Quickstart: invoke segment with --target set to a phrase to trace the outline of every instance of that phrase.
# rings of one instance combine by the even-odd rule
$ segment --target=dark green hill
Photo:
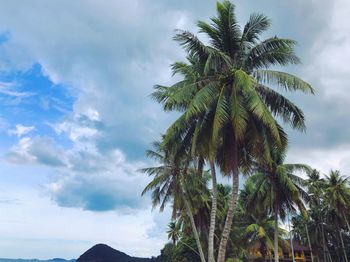
[[[97,244],[88,250],[78,258],[77,262],[155,262],[159,261],[155,258],[140,258],[132,257],[124,253],[114,249],[104,244]]]

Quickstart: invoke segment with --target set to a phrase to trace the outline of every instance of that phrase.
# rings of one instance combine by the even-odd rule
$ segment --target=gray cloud
[[[175,27],[196,31],[194,22],[198,19],[207,19],[215,13],[215,1],[115,1],[100,3],[93,1],[49,1],[43,5],[41,1],[7,1],[0,10],[0,31],[7,33],[7,40],[0,44],[1,69],[11,71],[27,71],[33,64],[40,63],[43,73],[55,83],[62,84],[77,97],[73,112],[68,113],[63,121],[51,124],[59,135],[68,137],[72,144],[72,148],[63,148],[48,138],[24,138],[8,153],[8,159],[17,163],[35,163],[63,169],[67,175],[54,183],[53,199],[61,205],[97,210],[96,205],[101,198],[106,198],[105,206],[101,205],[104,210],[122,207],[123,200],[135,208],[142,203],[137,193],[135,199],[124,198],[119,192],[124,192],[119,183],[128,189],[135,181],[118,182],[107,175],[114,172],[115,176],[127,177],[135,175],[130,169],[116,169],[114,152],[120,152],[126,158],[121,162],[131,165],[144,157],[144,149],[165,130],[166,126],[175,118],[174,114],[166,114],[148,97],[154,84],[168,84],[172,82],[169,66],[175,60],[183,59],[184,53],[178,45],[171,40]],[[242,1],[236,3],[239,21],[245,22],[251,12],[262,12],[270,16],[274,24],[267,36],[276,35],[296,39],[299,43],[298,50],[304,65],[287,68],[309,81],[318,90],[315,97],[291,96],[294,101],[304,109],[307,119],[308,131],[306,135],[290,132],[292,153],[305,148],[317,151],[348,142],[350,132],[349,111],[342,110],[350,100],[346,89],[350,74],[347,65],[350,55],[349,38],[344,30],[349,24],[346,11],[350,9],[346,0],[328,1],[269,1]],[[92,189],[83,194],[83,188]]]
[[[160,107],[147,97],[152,91],[152,86],[157,83],[166,84],[172,82],[168,65],[174,61],[182,58],[184,54],[180,47],[171,40],[174,29],[178,27],[196,31],[194,22],[198,19],[206,19],[215,14],[215,1],[201,2],[203,1],[142,1],[134,0],[97,4],[93,1],[76,2],[64,1],[52,1],[44,6],[37,0],[28,5],[24,4],[17,5],[15,0],[4,5],[0,21],[3,26],[3,31],[8,32],[8,41],[2,44],[0,51],[9,63],[8,67],[22,70],[35,63],[40,63],[45,74],[56,83],[67,84],[80,91],[77,101],[74,106],[75,113],[82,114],[93,108],[98,111],[101,118],[101,135],[97,144],[100,150],[109,150],[114,147],[122,148],[129,156],[142,158],[144,150],[154,138],[158,138],[173,117],[161,112]],[[239,21],[244,23],[251,12],[263,12],[272,18],[273,26],[268,35],[276,34],[298,40],[300,44],[299,50],[305,66],[289,69],[307,78],[320,90],[325,89],[306,70],[315,60],[313,53],[319,40],[330,31],[331,24],[323,22],[332,20],[335,3],[324,0],[320,2],[311,1],[307,2],[299,0],[292,3],[285,1],[276,2],[269,0],[263,3],[252,1],[236,2]],[[319,109],[305,108],[310,125],[319,125],[313,122],[313,115]],[[310,100],[301,98],[297,101],[304,108]],[[12,9],[19,7],[16,18],[10,15]],[[37,14],[36,18],[31,17],[33,13]],[[52,20],[53,15],[60,19]]]
[[[146,208],[149,203],[147,199],[139,197],[141,190],[142,192],[144,179],[139,176],[133,176],[129,177],[124,173],[118,173],[114,172],[109,174],[108,173],[94,174],[89,173],[85,174],[77,174],[65,177],[65,178],[49,185],[49,192],[52,198],[59,206],[81,208],[85,210],[95,211],[99,212],[103,211],[116,210],[123,213],[127,212],[132,212],[137,209]]]
[[[17,145],[13,146],[11,150],[7,153],[6,157],[10,162],[18,164],[32,164],[36,163],[53,167],[61,167],[66,166],[65,152],[62,148],[56,145],[52,138],[46,137],[36,137],[32,138],[28,137],[25,137],[20,139]]]
[[[121,151],[115,148],[102,153],[98,151],[95,145],[96,135],[97,131],[92,124],[96,120],[89,119],[85,116],[79,116],[80,122],[75,121],[73,122],[68,121],[60,123],[53,127],[59,134],[63,133],[69,137],[73,145],[70,149],[64,149],[55,143],[51,138],[38,136],[34,137],[24,137],[19,139],[18,144],[13,147],[6,157],[10,162],[17,164],[34,164],[54,168],[56,175],[52,177],[52,182],[47,185],[47,192],[51,199],[60,206],[65,207],[73,207],[97,212],[101,211],[116,210],[123,213],[133,212],[137,209],[144,208],[149,204],[149,198],[141,198],[141,193],[144,187],[149,180],[147,177],[137,171],[140,168],[145,166],[145,163],[133,162],[129,162]]]

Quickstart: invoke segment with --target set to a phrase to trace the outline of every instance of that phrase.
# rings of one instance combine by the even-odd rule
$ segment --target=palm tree
[[[160,164],[160,166],[146,168],[139,170],[151,176],[154,176],[153,180],[146,186],[142,193],[142,195],[150,191],[152,192],[152,199],[153,207],[160,205],[160,211],[163,211],[166,205],[170,201],[172,201],[173,209],[173,217],[175,217],[178,210],[185,210],[190,221],[192,231],[196,242],[200,257],[202,262],[206,262],[195,221],[191,205],[188,199],[190,199],[186,190],[190,187],[185,183],[188,182],[187,176],[193,175],[195,173],[189,171],[188,164],[188,159],[184,159],[180,160],[175,156],[168,152],[162,147],[160,142],[154,142],[153,146],[156,150],[147,150],[146,152],[147,156],[157,160]]]
[[[339,233],[340,240],[344,255],[344,258],[346,262],[348,261],[347,255],[345,247],[342,233],[341,226],[345,224],[350,233],[350,228],[349,223],[347,217],[350,206],[350,189],[348,185],[348,178],[341,176],[339,171],[331,171],[329,176],[326,176],[324,184],[324,195],[325,203],[327,207],[327,214],[331,222],[335,224]]]
[[[298,215],[293,217],[292,218],[293,235],[295,239],[297,239],[302,244],[308,245],[308,246],[310,250],[311,257],[311,261],[314,262],[314,255],[309,232],[309,228],[310,220],[306,219],[302,216]],[[313,235],[317,232],[313,231]]]
[[[274,250],[274,237],[275,225],[273,217],[265,216],[257,216],[251,215],[248,219],[248,223],[245,229],[245,236],[248,240],[250,244],[254,249],[254,245],[259,244],[259,251],[264,259],[265,261],[268,255],[273,253],[270,251]],[[287,232],[281,228],[278,228],[278,236],[279,242],[284,244],[285,247],[287,244],[283,237],[286,237]]]
[[[348,178],[341,175],[339,171],[331,171],[329,176],[326,177],[324,184],[324,192],[325,196],[324,197],[326,200],[326,204],[336,212],[341,218],[345,223],[348,230],[350,233],[350,227],[349,222],[347,217],[350,210],[350,193],[349,182]]]
[[[262,209],[264,210],[257,209],[252,206],[251,197],[256,190],[256,185],[254,179],[248,179],[245,184],[243,188],[240,192],[237,212],[239,213],[240,220],[242,221],[244,229],[244,235],[243,239],[247,240],[246,246],[255,250],[257,245],[259,246],[259,251],[266,262],[266,260],[268,255],[271,255],[274,248],[274,237],[275,227],[274,218],[269,214],[267,209]],[[286,235],[286,231],[279,228],[279,240],[281,243],[285,242],[282,237]]]
[[[168,235],[168,239],[171,239],[174,247],[176,247],[177,240],[179,239],[181,235],[181,231],[179,226],[180,225],[173,221],[169,223],[168,228],[168,232],[167,230]]]
[[[206,45],[190,32],[179,30],[175,38],[187,51],[189,64],[180,62],[173,65],[174,73],[183,75],[184,79],[170,87],[157,86],[153,97],[163,104],[165,110],[178,110],[183,113],[167,131],[165,137],[165,143],[173,144],[179,141],[192,148],[192,152],[206,159],[212,166],[215,161],[220,168],[222,174],[232,177],[232,194],[220,242],[217,261],[221,262],[225,260],[226,248],[231,229],[238,194],[239,176],[239,168],[249,167],[249,163],[252,158],[259,158],[266,148],[266,144],[270,143],[282,148],[286,146],[287,139],[282,127],[277,123],[275,116],[279,117],[294,128],[301,130],[305,130],[304,116],[301,110],[289,100],[266,85],[272,85],[288,91],[301,91],[307,93],[313,93],[312,87],[308,84],[295,76],[279,71],[268,70],[269,67],[278,65],[282,66],[299,63],[299,59],[294,52],[295,41],[276,37],[260,41],[260,35],[270,27],[270,20],[262,14],[252,14],[247,24],[241,29],[235,17],[234,6],[229,0],[217,3],[218,16],[212,18],[210,24],[202,21],[197,22],[200,32],[209,36],[209,45]],[[213,230],[216,226],[210,225],[209,247],[213,246],[214,237]],[[207,260],[213,262],[214,257],[212,247]],[[215,224],[215,213],[212,209],[212,217],[211,222]],[[216,207],[213,200],[213,210]]]
[[[251,178],[255,185],[255,192],[250,196],[248,206],[251,207],[257,208],[255,203],[260,203],[258,207],[269,210],[272,215],[273,213],[275,224],[274,249],[275,261],[279,262],[279,257],[278,252],[279,248],[278,243],[278,224],[279,216],[282,220],[286,219],[287,213],[296,213],[297,209],[306,217],[307,215],[303,200],[308,199],[308,196],[306,192],[303,188],[306,184],[304,180],[295,174],[295,172],[311,172],[311,168],[309,166],[302,164],[284,164],[285,154],[275,149],[271,149],[269,159],[273,160],[269,162],[263,160],[257,164],[256,173]]]
[[[309,212],[308,220],[305,222],[306,234],[310,248],[312,258],[312,262],[313,262],[313,252],[312,243],[318,246],[320,238],[322,240],[322,246],[324,257],[324,261],[326,256],[325,240],[325,236],[323,234],[323,218],[322,209],[323,211],[321,200],[323,197],[323,186],[324,180],[320,176],[320,172],[314,169],[311,173],[308,174],[307,182],[307,186],[309,197]],[[310,232],[314,233],[310,237]]]

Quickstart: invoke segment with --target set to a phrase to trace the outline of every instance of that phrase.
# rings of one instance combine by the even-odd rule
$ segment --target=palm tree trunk
[[[279,257],[278,250],[279,249],[278,242],[278,204],[276,200],[274,211],[275,226],[274,239],[274,250],[275,262],[277,262],[279,261]]]
[[[310,239],[308,227],[307,222],[307,220],[305,224],[307,238],[308,240],[309,247],[311,256],[311,261],[314,262],[314,258],[313,254],[312,247]]]
[[[211,160],[210,165],[212,180],[212,204],[210,218],[210,224],[208,242],[208,262],[215,262],[214,249],[214,238],[216,223],[217,203],[217,183],[216,178],[215,165],[213,161],[212,162]]]
[[[291,247],[292,257],[292,261],[295,262],[294,250],[293,241],[293,237],[292,232],[290,228],[290,218],[288,213],[288,223],[289,229],[290,241]]]
[[[233,220],[234,213],[236,206],[238,192],[239,186],[239,174],[237,162],[235,160],[235,168],[233,168],[232,175],[232,188],[231,197],[226,217],[225,223],[221,237],[218,254],[217,262],[224,262],[225,260],[227,243],[231,231]]]
[[[324,261],[328,261],[326,259],[326,248],[325,241],[324,228],[323,223],[322,221],[321,228],[322,232],[323,244],[323,249],[324,257]]]
[[[184,201],[187,213],[190,219],[190,222],[195,240],[196,242],[200,257],[201,261],[202,262],[206,262],[206,261],[202,247],[197,229],[195,223],[193,215],[190,204],[184,194],[183,197],[183,201]]]
[[[345,261],[346,262],[348,262],[347,255],[344,243],[342,234],[340,229],[338,229],[340,237],[342,247],[344,255]]]
[[[328,257],[330,262],[333,262],[332,257],[329,251],[328,247],[327,246],[327,251]],[[338,252],[337,251],[337,253],[338,253]]]

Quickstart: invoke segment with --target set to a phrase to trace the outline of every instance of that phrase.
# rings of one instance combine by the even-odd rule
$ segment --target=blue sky
[[[195,20],[206,19],[215,14],[215,1],[128,0],[112,1],[81,0],[25,1],[9,0],[2,2],[0,13],[0,208],[0,257],[47,258],[58,257],[75,258],[95,243],[103,242],[133,255],[144,256],[157,255],[166,240],[165,228],[169,215],[151,211],[149,198],[140,198],[140,192],[149,179],[136,170],[149,164],[143,153],[153,140],[158,138],[176,115],[164,113],[149,97],[154,84],[169,84],[174,81],[169,70],[170,63],[184,58],[184,52],[171,40],[176,27],[196,32]],[[306,135],[290,131],[290,161],[308,163],[326,173],[332,168],[341,169],[345,175],[350,172],[350,111],[346,109],[350,99],[348,88],[350,77],[350,38],[346,30],[350,25],[348,17],[350,5],[347,0],[287,1],[259,0],[235,1],[239,20],[244,23],[251,12],[262,12],[272,18],[273,26],[267,36],[277,35],[294,39],[299,42],[297,50],[304,64],[287,70],[301,76],[316,88],[318,95],[310,97],[296,96],[290,97],[304,109],[307,119],[308,129]]]

